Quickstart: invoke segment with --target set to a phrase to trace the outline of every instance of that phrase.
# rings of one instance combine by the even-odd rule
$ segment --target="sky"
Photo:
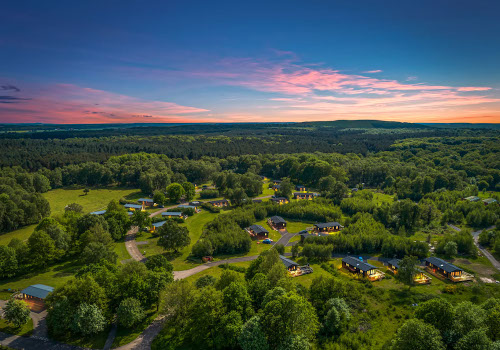
[[[17,0],[2,3],[0,11],[0,123],[66,123],[257,122],[285,122],[368,119],[421,122],[500,123],[500,2],[496,0],[454,1],[435,0],[403,1],[399,0],[289,1],[171,1],[29,1]]]

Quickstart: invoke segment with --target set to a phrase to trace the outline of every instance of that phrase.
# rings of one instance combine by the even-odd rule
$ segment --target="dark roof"
[[[425,261],[430,263],[435,266],[439,267],[445,271],[448,272],[463,271],[462,269],[452,264],[447,262],[442,259],[435,257],[429,257],[425,259]]]
[[[228,200],[227,199],[223,199],[221,200],[216,200],[207,202],[211,204],[222,203],[228,203]]]
[[[138,202],[154,202],[153,199],[149,198],[142,198],[138,199]]]
[[[305,188],[305,186],[301,185],[297,185],[294,187],[299,188]]]
[[[279,189],[280,187],[281,186],[277,184],[272,186],[274,188],[275,188]]]
[[[285,266],[288,268],[292,266],[297,266],[299,265],[295,262],[281,255],[280,254],[280,258]]]
[[[391,259],[393,260],[389,260],[387,263],[393,266],[397,269],[399,269],[399,261],[401,260],[397,259]]]
[[[368,263],[366,263],[356,258],[348,256],[348,257],[343,258],[342,261],[349,264],[350,265],[358,268],[359,270],[364,271],[368,271],[374,269],[376,269],[376,267]]]
[[[248,228],[256,234],[267,233],[269,233],[269,231],[265,229],[265,228],[260,225],[252,225]]]
[[[153,223],[152,225],[157,228],[162,226],[167,222],[165,221],[160,221],[162,222]]]
[[[283,197],[273,197],[275,198],[270,198],[270,201],[278,202],[283,201],[289,200],[287,198]]]
[[[166,211],[168,212],[162,212],[162,216],[182,216],[182,212],[170,212]]]
[[[261,203],[262,201],[262,199],[253,199],[252,201],[255,203]]]
[[[178,205],[178,208],[191,209],[196,209],[196,206],[192,205]]]
[[[45,299],[49,293],[53,291],[55,289],[52,287],[41,284],[36,284],[28,287],[22,290],[21,293],[24,294],[38,298],[43,299]]]
[[[274,216],[270,218],[271,222],[275,224],[281,223],[285,223],[286,225],[286,222],[282,217],[278,216]]]
[[[292,193],[295,195],[293,196],[314,196],[314,193],[309,193],[297,192]]]
[[[272,182],[279,183],[283,182],[280,180],[272,180]]]
[[[313,225],[316,226],[318,228],[325,228],[339,226],[339,227],[343,227],[340,223],[336,222],[329,222],[327,223],[320,223]]]
[[[106,213],[106,210],[102,210],[98,211],[95,211],[90,213],[90,214],[97,215],[102,215]]]
[[[142,209],[142,205],[136,204],[125,204],[124,207],[127,208]]]
[[[197,206],[203,203],[200,201],[191,201],[193,202],[189,202],[189,205]]]

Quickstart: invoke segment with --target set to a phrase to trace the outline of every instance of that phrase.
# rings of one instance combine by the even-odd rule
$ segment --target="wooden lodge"
[[[150,232],[152,233],[154,232],[161,227],[167,222],[165,221],[160,221],[162,222],[153,223],[150,228]]]
[[[429,257],[425,259],[425,264],[428,271],[437,276],[443,277],[448,279],[454,282],[458,282],[469,281],[473,279],[473,276],[465,272],[460,268],[439,258],[435,257]]]
[[[141,198],[137,200],[140,203],[144,206],[155,206],[156,204],[153,199],[149,198]]]
[[[134,204],[125,204],[124,206],[127,210],[132,211],[137,211],[135,210],[143,211],[145,210],[144,205]]]
[[[53,292],[54,288],[46,285],[40,284],[35,284],[23,289],[20,293],[21,298],[29,305],[31,310],[38,311],[42,311],[45,307],[45,300],[49,293]]]
[[[342,259],[342,267],[347,270],[353,273],[361,275],[367,278],[371,281],[379,280],[383,278],[384,274],[380,271],[374,266],[357,258],[348,256]]]
[[[293,194],[293,198],[299,200],[299,199],[303,199],[312,200],[315,196],[315,194],[314,193],[310,193],[294,192]]]
[[[252,202],[255,203],[262,203],[262,199],[252,199]]]
[[[278,230],[285,229],[286,227],[286,222],[282,217],[278,216],[274,216],[268,219],[268,223],[273,229]]]
[[[178,207],[176,208],[183,209],[193,209],[197,214],[200,210],[199,211],[198,206],[190,205],[178,205]]]
[[[106,212],[106,210],[99,210],[101,211],[96,211],[89,213],[92,215],[99,215],[97,216],[101,215],[104,215]]]
[[[272,188],[274,191],[278,191],[280,189],[280,185],[273,185]]]
[[[497,200],[493,198],[487,198],[489,199],[484,199],[483,202],[485,205],[489,205],[495,203],[497,203]]]
[[[263,227],[264,226],[258,225],[251,225],[251,226],[247,228],[247,230],[251,236],[256,238],[261,239],[268,238],[269,233],[270,232]]]
[[[269,201],[273,203],[278,204],[280,205],[289,203],[289,200],[287,198],[283,197],[274,197],[269,199]]]
[[[277,185],[281,184],[282,181],[280,180],[272,180],[273,185]]]
[[[324,233],[337,232],[341,230],[344,226],[337,222],[329,222],[327,223],[319,223],[314,225],[314,227],[313,232],[318,233]]]
[[[200,201],[192,201],[188,203],[191,206],[200,207],[202,204],[202,202]]]
[[[225,207],[229,206],[229,201],[225,199],[221,199],[223,200],[219,200],[209,201],[208,203],[215,207],[220,207],[218,208]]]
[[[474,196],[468,196],[470,197],[465,197],[464,200],[466,200],[470,202],[477,202],[481,200],[480,197]]]
[[[419,284],[430,284],[431,282],[431,277],[427,276],[424,272],[419,269],[415,276],[414,277],[414,283]],[[387,262],[387,265],[390,271],[392,271],[395,276],[398,272],[400,259],[392,259]]]
[[[306,190],[306,187],[302,185],[296,185],[295,187],[296,191],[303,192],[307,191]]]
[[[167,212],[162,212],[162,214],[161,214],[163,218],[178,218],[185,219],[188,217],[181,212],[173,212],[165,211]]]
[[[313,271],[313,270],[309,265],[305,266],[299,266],[296,262],[281,255],[279,256],[287,271],[289,272],[290,276],[295,277],[314,272]]]

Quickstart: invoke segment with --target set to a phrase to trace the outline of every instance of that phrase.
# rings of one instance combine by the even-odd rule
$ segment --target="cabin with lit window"
[[[281,255],[280,254],[280,258],[282,262],[288,271],[291,272],[297,271],[299,269],[299,265],[295,262]]]
[[[272,188],[275,192],[279,190],[280,189],[280,185],[273,185]]]
[[[273,229],[278,230],[285,229],[286,227],[286,222],[282,217],[278,216],[273,216],[268,219],[268,223]]]
[[[348,256],[342,259],[342,267],[352,273],[360,275],[372,281],[380,280],[384,277],[384,273],[380,271],[374,266],[357,258]]]
[[[229,201],[225,199],[221,199],[223,200],[219,200],[209,201],[208,203],[215,207],[220,207],[218,208],[225,207],[229,206]]]
[[[99,215],[97,216],[104,215],[106,212],[106,210],[99,210],[101,211],[96,211],[89,213],[92,215]]]
[[[280,205],[289,203],[289,200],[287,198],[283,197],[273,197],[275,198],[270,198],[269,201],[273,203],[278,204]]]
[[[273,185],[277,185],[281,184],[282,181],[280,180],[272,180]]]
[[[296,185],[295,188],[295,190],[300,192],[304,192],[306,191],[306,187],[302,185]]]
[[[173,212],[165,211],[167,212],[162,212],[162,214],[161,214],[163,218],[178,218],[185,219],[188,217],[181,212]]]
[[[160,221],[162,222],[153,223],[150,228],[150,232],[152,233],[159,229],[161,227],[167,222],[165,221]]]
[[[132,211],[143,211],[145,210],[144,205],[134,204],[125,204],[124,206],[127,210]]]
[[[313,232],[318,233],[324,233],[337,232],[341,230],[344,226],[337,222],[329,222],[325,223],[319,223],[314,225]]]
[[[263,226],[259,225],[252,225],[248,227],[247,230],[252,237],[259,239],[263,239],[268,238],[269,232],[270,231],[266,230]]]
[[[293,193],[293,198],[298,200],[300,199],[304,199],[311,200],[315,197],[314,193],[308,193],[297,192]]]
[[[422,270],[418,269],[417,272],[414,277],[414,283],[419,284],[430,284],[432,279],[432,278],[426,275]],[[399,259],[392,259],[387,262],[388,269],[395,275],[397,274],[400,267],[399,265],[400,261]]]
[[[28,304],[31,310],[36,311],[42,311],[45,307],[45,299],[54,289],[53,287],[41,284],[37,284],[26,287],[28,288],[23,289],[20,293],[21,298]]]
[[[460,268],[439,258],[435,257],[429,257],[425,259],[425,264],[428,271],[438,277],[443,277],[452,281],[453,282],[461,282],[473,280],[473,276],[467,273]]]
[[[143,206],[147,206],[152,207],[156,205],[156,203],[154,203],[154,200],[150,198],[142,198],[138,199],[138,202],[142,204]]]

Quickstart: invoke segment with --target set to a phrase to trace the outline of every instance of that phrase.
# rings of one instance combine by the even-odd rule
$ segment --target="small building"
[[[296,185],[295,187],[296,191],[298,191],[302,192],[306,191],[306,187],[302,185]]]
[[[280,254],[280,258],[282,262],[285,266],[288,271],[290,272],[297,271],[297,270],[299,267],[299,265],[295,262],[281,255]]]
[[[198,206],[190,205],[180,205],[176,208],[183,209],[190,209],[194,210],[195,213],[197,213],[201,210],[198,209]]]
[[[182,214],[184,213],[180,212],[173,212],[165,211],[167,212],[162,212],[162,217],[171,218],[180,218],[185,219],[188,217]]]
[[[229,201],[225,199],[223,199],[221,200],[208,201],[210,202],[207,202],[215,207],[225,207],[229,206]]]
[[[150,198],[142,198],[138,199],[139,204],[140,203],[144,206],[155,206],[154,200]]]
[[[199,207],[203,204],[202,203],[201,201],[193,201],[189,202],[189,205],[192,206]]]
[[[344,226],[337,222],[330,222],[326,223],[319,223],[314,225],[314,227],[313,231],[319,233],[337,232],[341,230]]]
[[[360,191],[359,190],[359,189],[355,187],[356,188],[352,188],[351,191],[352,193]]]
[[[272,188],[274,191],[278,191],[280,189],[280,185],[273,185]]]
[[[53,287],[41,284],[36,284],[28,287],[24,289],[20,292],[22,299],[26,301],[32,310],[41,310],[45,308],[45,304],[44,300],[45,300],[49,293],[53,292],[54,288]]]
[[[460,282],[472,280],[473,276],[465,272],[460,268],[439,258],[435,257],[429,257],[425,259],[425,263],[427,270],[437,276],[444,277],[454,282]]]
[[[286,229],[286,222],[282,217],[278,216],[272,216],[268,221],[269,225],[276,230]]]
[[[132,216],[134,213],[135,212],[129,211],[127,211],[128,216]]]
[[[150,231],[151,233],[154,232],[161,227],[167,222],[165,221],[160,221],[162,222],[153,223],[150,228]]]
[[[95,211],[90,213],[90,214],[95,215],[104,215],[106,212],[106,210],[102,210],[98,211]]]
[[[487,198],[489,199],[484,199],[483,202],[486,206],[487,205],[492,204],[497,202],[497,200],[493,198]]]
[[[262,203],[262,199],[253,199],[252,202],[255,203]]]
[[[300,199],[304,199],[311,200],[315,197],[314,193],[306,193],[300,192],[296,192],[294,193],[293,194],[293,198],[298,200]]]
[[[130,211],[134,211],[138,210],[139,211],[143,211],[145,210],[144,205],[134,204],[125,204],[124,207],[128,209]]]
[[[270,201],[271,202],[276,204],[280,204],[280,205],[289,203],[289,200],[285,197],[274,197],[269,199]]]
[[[431,278],[425,274],[422,270],[418,269],[418,271],[414,277],[414,282],[417,284],[427,284],[431,283]],[[387,262],[387,265],[390,271],[391,270],[395,275],[398,273],[400,260],[398,259],[392,259]]]
[[[272,182],[274,185],[278,185],[281,184],[282,181],[280,180],[272,180]]]
[[[372,281],[375,281],[383,278],[384,274],[380,271],[374,266],[361,260],[357,258],[348,256],[342,259],[342,267],[353,273],[362,275],[362,276],[367,278]]]
[[[259,225],[251,225],[247,230],[250,234],[252,236],[258,238],[267,238],[269,234],[269,231],[264,228],[263,226]]]
[[[475,196],[468,196],[470,197],[465,197],[464,200],[466,200],[470,202],[477,202],[481,200],[479,197]]]

